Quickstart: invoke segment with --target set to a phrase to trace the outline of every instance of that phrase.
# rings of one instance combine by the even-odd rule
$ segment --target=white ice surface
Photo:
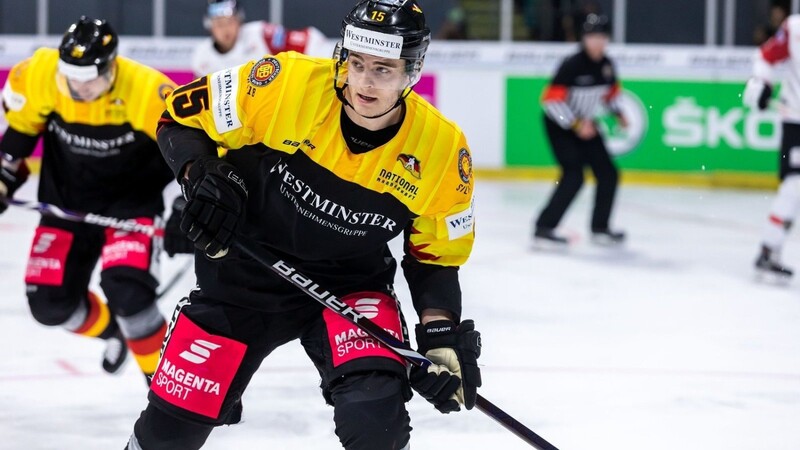
[[[800,450],[800,282],[780,287],[755,281],[752,266],[772,193],[764,192],[622,186],[613,222],[629,232],[629,244],[623,249],[597,248],[588,242],[586,230],[593,186],[587,186],[566,217],[562,228],[580,241],[565,254],[530,250],[530,222],[550,192],[550,183],[480,183],[477,192],[477,239],[472,258],[461,271],[465,318],[474,318],[483,336],[482,372],[485,383],[479,392],[562,450]],[[0,220],[0,449],[108,450],[122,448],[145,401],[145,384],[133,362],[117,377],[100,372],[101,343],[37,324],[29,314],[22,275],[38,214],[11,208]],[[325,406],[318,389],[318,376],[296,341],[278,350],[266,360],[244,396],[245,424],[215,430],[206,449],[340,449],[333,431],[332,408]],[[520,449],[529,447],[477,410],[442,416],[417,395],[410,403],[413,449]],[[160,305],[168,316],[176,300],[193,285],[189,276]],[[800,238],[790,237],[785,253],[786,262],[800,267]],[[415,318],[405,283],[400,276],[397,285],[408,318]],[[169,278],[184,260],[163,258],[163,278]],[[19,198],[34,198],[34,181],[19,191]]]

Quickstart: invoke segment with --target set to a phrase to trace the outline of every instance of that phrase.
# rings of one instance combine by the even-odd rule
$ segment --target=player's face
[[[69,80],[70,90],[73,92],[76,99],[84,101],[91,101],[96,99],[106,92],[110,87],[110,80],[105,76],[101,76],[99,77],[85,82]]]
[[[607,34],[603,33],[588,33],[583,38],[583,44],[588,55],[594,60],[601,60],[605,52],[609,39]]]
[[[67,77],[61,74],[57,77],[57,85],[59,89],[63,94],[68,95],[77,101],[86,102],[94,101],[109,91],[113,83],[116,67],[112,65],[112,68],[94,79],[88,80],[78,80]]]
[[[230,50],[234,45],[237,39],[241,23],[238,17],[234,16],[229,16],[227,17],[218,17],[211,19],[210,30],[212,37],[221,50],[226,51]]]
[[[394,106],[402,92],[409,82],[409,78],[405,70],[405,60],[382,58],[364,54],[351,52],[347,61],[347,80],[348,88],[346,92],[347,99],[358,113],[364,116],[373,116],[383,113]]]

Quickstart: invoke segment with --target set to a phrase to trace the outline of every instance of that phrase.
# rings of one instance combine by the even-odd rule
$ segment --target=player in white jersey
[[[742,100],[746,106],[763,110],[769,106],[774,78],[773,67],[785,61],[788,75],[783,76],[780,102],[778,108],[782,117],[782,133],[780,153],[779,172],[781,182],[777,195],[772,204],[762,238],[760,252],[755,264],[757,270],[778,275],[782,277],[791,277],[793,272],[780,262],[780,254],[788,232],[800,210],[800,42],[800,15],[795,14],[786,19],[774,36],[760,47],[755,57],[753,76],[746,84]]]
[[[204,24],[211,36],[203,42],[195,49],[192,59],[192,70],[197,77],[241,64],[252,59],[257,59],[266,54],[274,54],[291,50],[317,57],[328,57],[332,55],[333,47],[321,31],[313,27],[294,30],[287,29],[283,26],[262,21],[244,22],[244,11],[235,0],[210,0],[204,20]]]

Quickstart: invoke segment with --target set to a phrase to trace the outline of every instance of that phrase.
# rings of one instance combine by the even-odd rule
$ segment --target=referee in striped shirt
[[[584,182],[583,170],[588,164],[597,180],[597,185],[591,223],[592,240],[598,244],[614,245],[624,243],[625,236],[623,232],[610,230],[609,222],[618,182],[618,172],[598,131],[595,117],[604,105],[618,118],[620,126],[627,127],[627,122],[618,105],[620,89],[613,64],[605,53],[608,42],[608,19],[604,16],[590,14],[583,25],[580,51],[564,60],[543,95],[543,107],[545,111],[545,127],[555,158],[562,169],[562,174],[547,204],[541,212],[535,223],[534,239],[536,243],[567,245],[568,239],[554,231]]]

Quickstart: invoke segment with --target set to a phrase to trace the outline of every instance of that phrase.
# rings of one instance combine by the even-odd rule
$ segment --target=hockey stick
[[[55,217],[75,222],[80,222],[127,231],[144,233],[149,236],[163,236],[164,230],[151,225],[138,224],[134,220],[117,218],[102,216],[90,213],[80,213],[73,211],[64,209],[45,203],[40,202],[11,199],[0,196],[0,201],[8,205],[36,211],[46,216]],[[180,279],[186,274],[193,265],[194,259],[192,258],[186,262],[156,294],[155,300],[159,299],[175,286]]]
[[[172,289],[185,274],[193,267],[194,263],[194,258],[192,255],[192,258],[187,260],[184,264],[160,290],[156,292],[155,300],[157,301],[161,298]]]
[[[111,217],[103,216],[91,213],[81,213],[65,209],[49,204],[40,202],[20,200],[0,196],[0,201],[8,205],[36,211],[45,216],[55,217],[74,222],[80,222],[132,232],[137,232],[145,234],[149,236],[163,236],[164,232],[163,228],[158,228],[152,225],[139,224],[134,219],[122,219]]]
[[[433,363],[429,359],[408,347],[408,345],[395,338],[375,323],[371,321],[349,306],[344,303],[329,291],[301,273],[290,264],[280,259],[261,246],[239,237],[234,242],[234,246],[247,255],[251,257],[297,287],[312,298],[348,321],[356,325],[394,352],[412,364],[422,367],[426,367]],[[557,448],[502,410],[478,394],[476,404],[477,409],[484,413],[533,447],[539,450],[558,450]]]

